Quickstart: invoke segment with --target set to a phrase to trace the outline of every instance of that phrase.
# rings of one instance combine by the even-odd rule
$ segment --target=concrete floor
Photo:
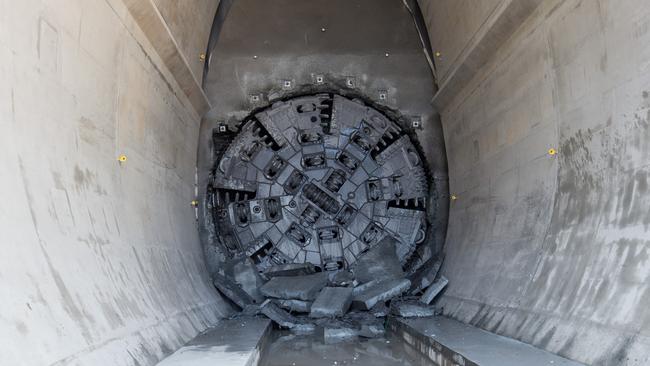
[[[465,360],[465,364],[473,364],[483,366],[546,366],[550,365],[559,366],[579,366],[584,364],[563,358],[551,353],[512,339],[500,336],[468,325],[446,317],[436,317],[432,318],[410,319],[390,319],[393,324],[389,327],[413,342],[416,349],[431,356],[434,361],[440,355],[447,354],[451,360],[461,357]]]
[[[265,318],[242,318],[223,320],[193,339],[171,355],[160,362],[157,366],[215,366],[219,365],[236,366],[252,366],[258,364],[263,344],[271,332],[271,321]]]

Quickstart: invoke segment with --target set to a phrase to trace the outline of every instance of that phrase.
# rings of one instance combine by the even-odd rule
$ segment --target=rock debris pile
[[[300,265],[291,264],[271,266],[264,272],[258,272],[252,260],[244,256],[230,260],[225,267],[238,269],[230,274],[215,274],[214,283],[218,290],[240,308],[243,315],[263,314],[282,327],[291,329],[297,332],[309,332],[320,331],[326,340],[355,337],[376,337],[384,334],[384,318],[388,316],[409,317],[427,317],[436,315],[436,308],[430,304],[447,284],[447,279],[439,275],[441,261],[435,258],[426,262],[411,276],[401,271],[387,271],[373,278],[365,277],[371,270],[368,265],[380,267],[394,261],[396,254],[378,246],[369,250],[369,257],[374,257],[375,261],[359,261],[348,270],[320,271],[314,265],[305,263]],[[382,245],[391,246],[392,240],[384,240]],[[383,252],[384,256],[374,256],[372,252]],[[365,282],[361,282],[356,278],[364,278]]]

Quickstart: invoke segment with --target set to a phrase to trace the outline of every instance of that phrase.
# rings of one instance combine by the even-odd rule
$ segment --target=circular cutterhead
[[[422,158],[408,137],[397,124],[379,111],[361,103],[336,95],[324,94],[297,98],[275,104],[248,119],[230,145],[221,154],[212,178],[214,223],[219,240],[230,255],[244,254],[252,258],[260,270],[279,264],[294,263],[311,263],[323,269],[338,269],[350,267],[371,248],[383,241],[391,240],[398,258],[403,264],[424,239],[425,225],[425,203],[428,190]]]

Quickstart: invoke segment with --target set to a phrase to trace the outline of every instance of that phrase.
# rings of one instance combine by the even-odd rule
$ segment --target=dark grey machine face
[[[217,237],[229,257],[244,254],[252,258],[260,271],[277,264],[310,262],[323,270],[336,270],[350,267],[366,252],[386,236],[396,238],[398,259],[404,264],[425,239],[426,226],[425,215],[428,187],[423,161],[418,151],[398,125],[383,114],[359,101],[332,94],[319,94],[276,103],[247,120],[227,148],[219,154],[212,178],[210,204]]]

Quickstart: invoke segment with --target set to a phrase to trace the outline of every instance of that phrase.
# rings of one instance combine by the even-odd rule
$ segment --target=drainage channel
[[[324,338],[322,333],[296,334],[286,330],[274,329],[269,335],[269,339],[262,353],[259,366],[298,366],[302,365],[317,366],[348,365],[399,366],[436,365],[420,354],[394,332],[388,332],[383,336],[375,338],[364,338],[360,337],[331,339]]]

